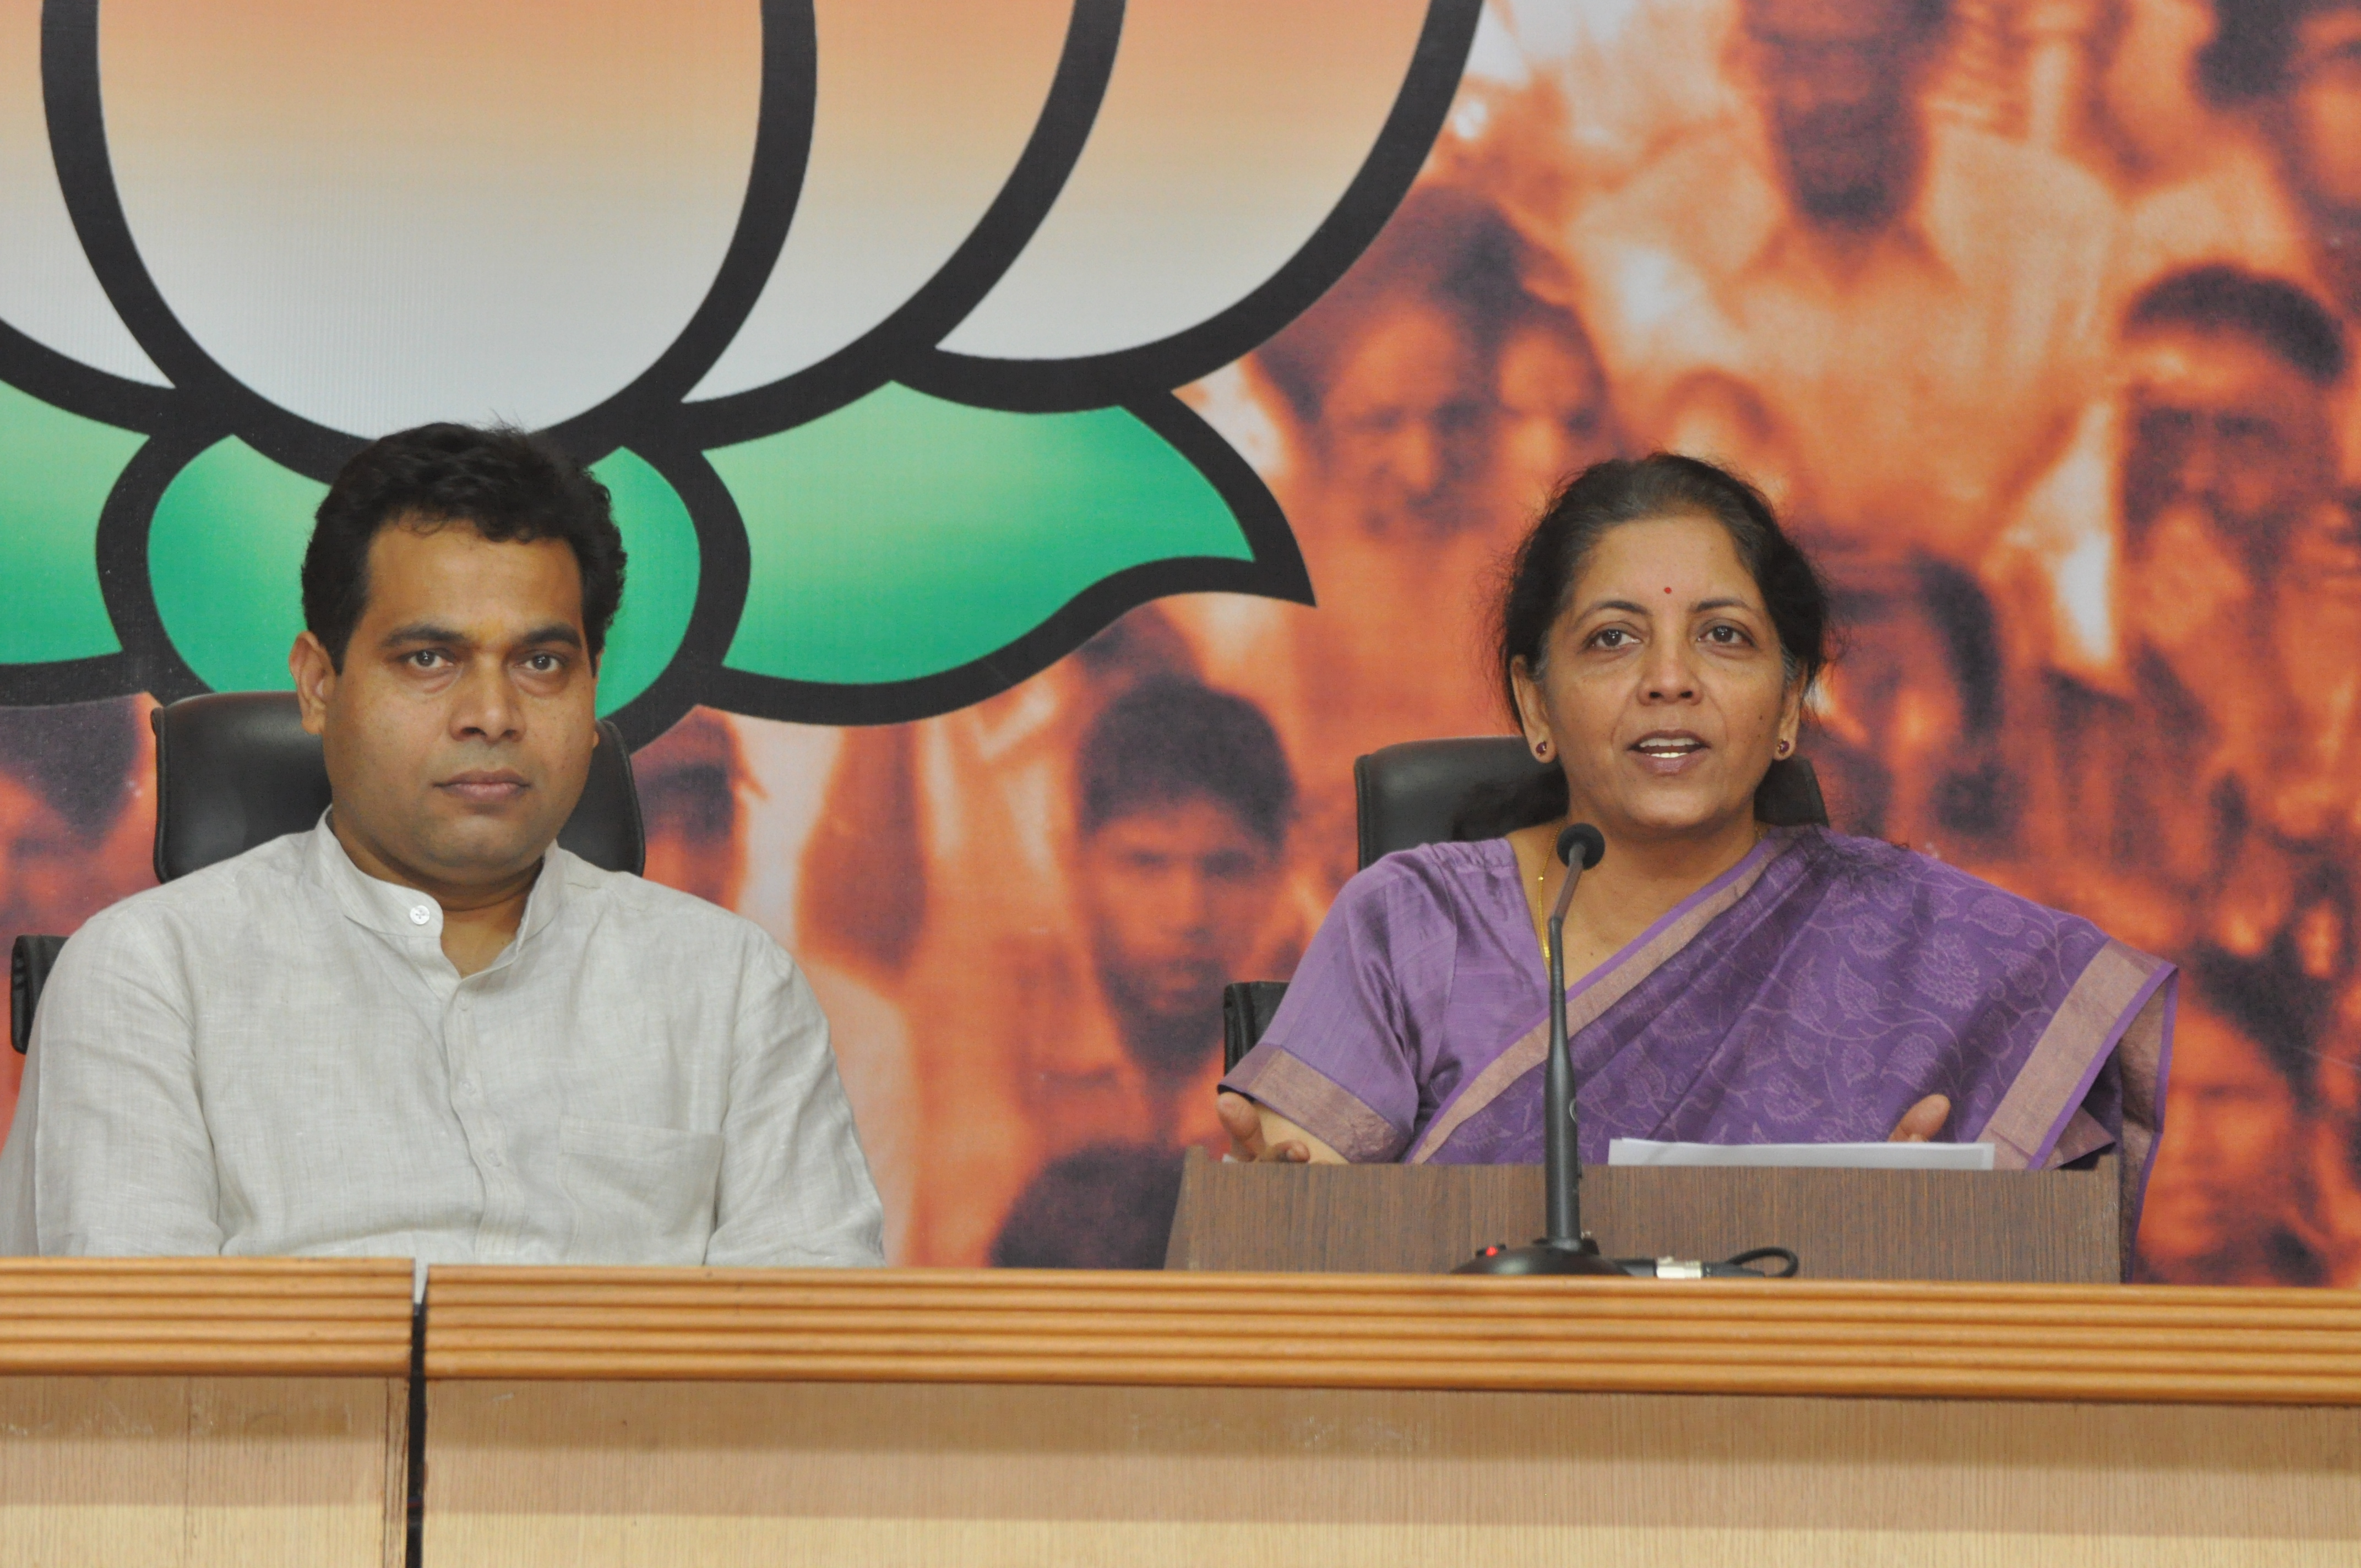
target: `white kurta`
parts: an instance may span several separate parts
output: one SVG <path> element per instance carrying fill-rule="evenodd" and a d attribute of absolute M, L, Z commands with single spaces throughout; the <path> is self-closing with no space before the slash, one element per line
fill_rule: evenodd
<path fill-rule="evenodd" d="M 402 1255 L 440 1262 L 870 1266 L 883 1261 L 881 1210 L 832 1058 L 826 1019 L 794 961 L 756 926 L 701 901 L 551 849 L 511 945 L 485 970 L 463 979 L 441 949 L 442 909 L 427 895 L 362 874 L 324 823 L 111 907 L 69 941 L 44 991 L 13 1131 L 0 1157 L 0 1252 L 23 1254 Z"/>

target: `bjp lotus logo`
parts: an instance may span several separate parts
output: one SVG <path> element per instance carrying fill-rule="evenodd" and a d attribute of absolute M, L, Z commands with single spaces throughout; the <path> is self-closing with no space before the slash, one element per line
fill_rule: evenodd
<path fill-rule="evenodd" d="M 610 487 L 631 557 L 630 590 L 602 676 L 602 705 L 641 740 L 698 700 L 767 717 L 875 722 L 945 710 L 1005 688 L 1149 597 L 1209 589 L 1307 598 L 1310 583 L 1283 517 L 1250 467 L 1173 392 L 1267 339 L 1330 285 L 1386 221 L 1438 131 L 1476 27 L 1479 0 L 593 0 L 585 5 L 9 0 L 0 24 L 0 704 L 283 685 L 309 515 L 338 464 L 369 435 L 436 418 L 503 419 L 552 432 Z"/>

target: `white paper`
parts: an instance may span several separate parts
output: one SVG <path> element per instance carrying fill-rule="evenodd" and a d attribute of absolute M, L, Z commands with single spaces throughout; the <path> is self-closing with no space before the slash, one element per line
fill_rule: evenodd
<path fill-rule="evenodd" d="M 1609 1166 L 1784 1167 L 1968 1171 L 1991 1171 L 1993 1168 L 1993 1146 L 1983 1143 L 1870 1143 L 1717 1145 L 1615 1138 L 1609 1142 Z"/>

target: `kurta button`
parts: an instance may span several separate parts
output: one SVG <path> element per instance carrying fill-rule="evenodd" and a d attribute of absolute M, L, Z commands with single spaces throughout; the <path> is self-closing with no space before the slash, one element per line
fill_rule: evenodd
<path fill-rule="evenodd" d="M 429 924 L 432 918 L 432 912 L 429 906 L 423 905 L 411 907 L 409 916 L 413 925 L 423 926 Z"/>

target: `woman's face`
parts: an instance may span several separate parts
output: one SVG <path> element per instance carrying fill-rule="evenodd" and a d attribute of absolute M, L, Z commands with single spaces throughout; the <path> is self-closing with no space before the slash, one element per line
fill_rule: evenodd
<path fill-rule="evenodd" d="M 1601 536 L 1548 641 L 1541 680 L 1517 670 L 1519 704 L 1529 741 L 1548 741 L 1568 777 L 1573 810 L 1614 838 L 1708 837 L 1751 819 L 1752 795 L 1783 741 L 1792 744 L 1800 717 L 1800 686 L 1787 681 L 1778 640 L 1760 591 L 1722 526 L 1708 519 L 1686 514 L 1623 524 Z"/>

